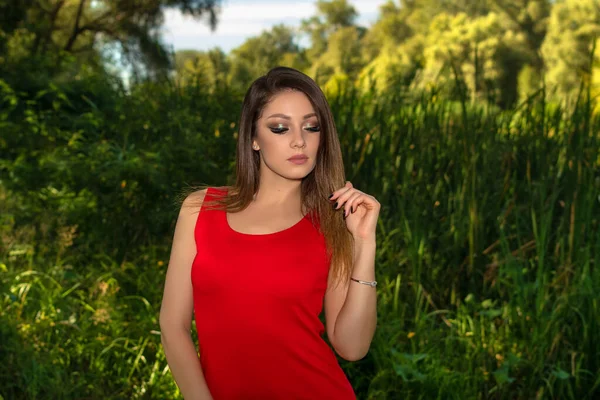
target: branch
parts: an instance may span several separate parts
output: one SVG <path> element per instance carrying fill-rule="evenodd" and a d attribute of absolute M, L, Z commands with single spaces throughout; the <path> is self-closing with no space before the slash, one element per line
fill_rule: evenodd
<path fill-rule="evenodd" d="M 77 37 L 81 32 L 79 25 L 81 17 L 86 0 L 81 0 L 79 4 L 77 13 L 75 21 L 75 25 L 72 33 L 64 49 L 66 51 L 71 51 L 73 45 Z"/>
<path fill-rule="evenodd" d="M 502 11 L 507 14 L 512 21 L 518 26 L 521 28 L 522 27 L 517 15 L 513 13 L 509 6 L 502 2 L 497 0 L 492 0 L 493 3 Z"/>
<path fill-rule="evenodd" d="M 41 45 L 43 52 L 45 49 L 48 41 L 51 41 L 52 36 L 56 23 L 57 16 L 60 10 L 63 6 L 66 0 L 59 0 L 55 6 L 52 10 L 48 10 L 44 8 L 40 3 L 39 5 L 40 9 L 46 13 L 50 14 L 50 22 L 48 30 L 43 34 L 39 31 L 35 33 L 35 39 L 32 48 L 32 53 L 37 54 Z"/>
<path fill-rule="evenodd" d="M 65 3 L 65 0 L 60 0 L 56 5 L 50 16 L 51 20 L 50 21 L 50 26 L 49 31 L 47 35 L 48 40 L 44 41 L 43 46 L 42 44 L 42 49 L 43 53 L 46 49 L 46 46 L 49 40 L 50 42 L 52 37 L 52 33 L 54 30 L 56 25 L 56 21 L 58 17 L 58 15 L 61 9 Z"/>
<path fill-rule="evenodd" d="M 110 9 L 103 14 L 101 15 L 97 18 L 92 21 L 91 20 L 91 24 L 97 24 L 101 22 L 103 20 L 111 15 L 112 11 Z"/>

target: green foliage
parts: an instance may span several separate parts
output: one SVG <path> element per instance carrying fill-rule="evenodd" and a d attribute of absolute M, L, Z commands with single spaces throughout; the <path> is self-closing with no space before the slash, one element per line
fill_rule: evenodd
<path fill-rule="evenodd" d="M 348 179 L 383 204 L 378 231 L 378 328 L 368 356 L 355 363 L 339 360 L 360 398 L 593 398 L 599 391 L 600 357 L 594 334 L 600 329 L 599 270 L 592 267 L 600 252 L 600 163 L 599 118 L 591 113 L 592 105 L 582 101 L 572 113 L 547 101 L 542 92 L 518 109 L 503 111 L 483 104 L 453 103 L 425 94 L 419 100 L 404 95 L 401 83 L 382 92 L 357 88 L 349 78 L 337 75 L 335 90 L 326 90 L 340 135 Z M 232 180 L 237 115 L 242 100 L 239 93 L 214 90 L 197 84 L 178 86 L 166 82 L 134 85 L 127 94 L 105 76 L 83 73 L 79 80 L 51 84 L 36 93 L 20 92 L 0 80 L 0 337 L 0 394 L 6 398 L 177 398 L 179 394 L 161 348 L 157 317 L 177 208 L 174 200 L 184 185 L 204 183 L 219 185 Z"/>
<path fill-rule="evenodd" d="M 123 56 L 133 68 L 136 75 L 161 75 L 170 65 L 170 58 L 157 31 L 163 21 L 165 8 L 178 8 L 182 13 L 198 18 L 207 16 L 212 30 L 216 27 L 216 8 L 220 4 L 220 0 L 137 0 L 134 7 L 130 1 L 82 0 L 19 1 L 16 7 L 15 2 L 2 0 L 0 6 L 0 55 L 7 59 L 32 57 L 33 58 L 46 57 L 63 52 L 74 54 L 81 60 L 91 61 L 97 59 L 102 51 L 98 49 L 115 43 L 119 45 Z M 0 61 L 0 72 L 3 65 Z"/>
<path fill-rule="evenodd" d="M 382 50 L 397 46 L 401 43 L 409 38 L 413 35 L 412 29 L 406 22 L 407 16 L 406 9 L 397 5 L 390 0 L 381 6 L 379 18 L 370 28 L 366 33 L 362 42 L 363 46 L 363 55 L 367 63 L 372 61 Z"/>
<path fill-rule="evenodd" d="M 543 59 L 540 58 L 540 49 L 544 40 L 547 31 L 549 16 L 554 3 L 557 3 L 552 0 L 495 0 L 493 10 L 498 12 L 506 21 L 512 29 L 524 35 L 526 39 L 526 43 L 530 59 L 529 63 L 534 67 L 536 73 L 541 74 L 543 67 Z"/>
<path fill-rule="evenodd" d="M 368 356 L 357 362 L 340 361 L 360 398 L 518 399 L 525 398 L 594 399 L 600 394 L 600 351 L 594 336 L 600 329 L 600 271 L 595 265 L 600 253 L 600 117 L 592 97 L 598 93 L 598 59 L 590 56 L 597 33 L 598 3 L 591 1 L 495 0 L 491 2 L 413 0 L 383 5 L 380 20 L 368 30 L 355 25 L 356 12 L 347 1 L 318 1 L 316 15 L 305 22 L 304 30 L 314 41 L 309 49 L 299 48 L 295 30 L 282 25 L 253 38 L 228 55 L 219 50 L 176 52 L 173 79 L 134 82 L 128 87 L 112 76 L 104 55 L 87 48 L 99 31 L 80 31 L 66 52 L 79 4 L 85 4 L 79 22 L 85 26 L 98 16 L 88 2 L 12 2 L 0 1 L 0 398 L 34 399 L 129 398 L 159 399 L 180 397 L 162 351 L 157 319 L 180 190 L 191 184 L 223 185 L 233 180 L 237 121 L 246 85 L 275 64 L 290 65 L 314 75 L 322 83 L 336 121 L 348 179 L 383 204 L 378 230 L 378 328 Z M 144 18 L 158 25 L 164 6 L 175 6 L 199 14 L 208 1 L 147 1 L 124 17 L 141 19 L 125 27 L 115 23 L 118 4 L 99 3 L 108 14 L 104 29 L 119 29 L 115 41 L 132 39 L 146 55 L 130 55 L 152 68 L 167 56 L 152 47 L 160 40 L 134 26 Z M 575 98 L 579 101 L 566 108 L 564 103 Z"/>
<path fill-rule="evenodd" d="M 333 74 L 343 74 L 348 76 L 352 79 L 355 79 L 363 66 L 363 62 L 361 56 L 360 32 L 355 26 L 350 26 L 339 29 L 330 35 L 327 44 L 327 49 L 313 64 L 311 68 L 311 74 L 314 76 L 319 76 L 320 80 L 325 81 L 329 80 Z"/>
<path fill-rule="evenodd" d="M 419 80 L 419 85 L 427 85 L 433 82 L 452 82 L 457 76 L 465 83 L 473 100 L 489 100 L 506 107 L 512 105 L 516 99 L 517 89 L 517 74 L 526 59 L 525 38 L 521 35 L 505 28 L 498 14 L 490 13 L 484 17 L 471 19 L 463 12 L 453 17 L 446 14 L 440 14 L 432 21 L 424 50 L 424 68 Z"/>
<path fill-rule="evenodd" d="M 416 75 L 423 67 L 423 61 L 422 56 L 425 39 L 422 35 L 416 35 L 411 37 L 403 43 L 399 45 L 390 44 L 383 47 L 377 57 L 362 69 L 360 76 L 361 84 L 366 91 L 370 90 L 371 84 L 374 84 L 377 91 L 379 92 L 400 87 L 408 87 L 413 81 Z"/>
<path fill-rule="evenodd" d="M 527 97 L 533 94 L 540 89 L 543 85 L 542 79 L 542 75 L 533 65 L 525 64 L 519 73 L 517 79 L 517 87 L 519 92 L 518 94 L 519 102 L 525 101 Z"/>
<path fill-rule="evenodd" d="M 546 77 L 549 86 L 557 90 L 559 96 L 573 99 L 577 95 L 582 78 L 585 83 L 592 83 L 592 73 L 597 72 L 597 66 L 600 52 L 596 51 L 594 58 L 590 57 L 594 42 L 600 33 L 600 4 L 594 0 L 567 0 L 557 4 L 553 7 L 548 28 L 548 33 L 542 47 L 542 51 L 548 70 Z M 599 87 L 592 88 L 597 92 Z"/>
<path fill-rule="evenodd" d="M 265 73 L 271 66 L 282 65 L 301 69 L 304 67 L 302 59 L 299 55 L 299 47 L 297 44 L 292 30 L 284 25 L 280 24 L 256 37 L 250 38 L 239 47 L 233 50 L 231 54 L 231 62 L 232 66 L 230 79 L 231 83 L 242 90 L 248 87 L 252 81 Z"/>
<path fill-rule="evenodd" d="M 286 65 L 303 71 L 333 91 L 339 80 L 350 80 L 367 91 L 374 85 L 379 92 L 399 84 L 407 91 L 418 93 L 435 86 L 437 95 L 450 100 L 469 99 L 474 102 L 486 102 L 507 110 L 546 84 L 557 90 L 553 99 L 561 101 L 578 94 L 580 82 L 590 83 L 592 94 L 600 93 L 595 63 L 589 56 L 595 31 L 597 4 L 592 1 L 554 3 L 549 0 L 496 0 L 492 2 L 474 2 L 462 0 L 433 1 L 419 0 L 400 2 L 389 1 L 381 6 L 379 18 L 369 29 L 356 25 L 356 9 L 346 0 L 316 1 L 316 14 L 302 21 L 299 31 L 282 24 L 251 38 L 227 55 L 220 53 L 216 63 L 201 53 L 184 68 L 179 60 L 187 56 L 176 54 L 176 70 L 183 85 L 198 78 L 213 88 L 217 82 L 225 82 L 233 90 L 242 91 L 255 79 L 275 65 Z M 310 46 L 302 49 L 298 44 L 303 35 L 308 35 Z"/>
<path fill-rule="evenodd" d="M 319 14 L 324 17 L 324 24 L 333 31 L 345 27 L 352 26 L 358 14 L 353 6 L 349 4 L 347 0 L 333 0 L 329 1 L 323 0 L 317 0 L 316 5 Z"/>
<path fill-rule="evenodd" d="M 196 86 L 199 82 L 201 86 L 210 88 L 211 93 L 229 84 L 229 73 L 231 69 L 231 64 L 225 53 L 217 47 L 206 52 L 191 50 L 184 50 L 176 52 L 175 57 L 175 74 L 178 80 L 181 85 L 189 85 Z"/>
<path fill-rule="evenodd" d="M 309 35 L 311 42 L 311 46 L 307 51 L 308 59 L 312 60 L 317 59 L 327 50 L 329 37 L 335 32 L 340 29 L 355 26 L 354 22 L 357 16 L 357 12 L 353 6 L 349 4 L 347 0 L 317 0 L 316 3 L 317 14 L 310 18 L 302 21 L 300 30 Z"/>

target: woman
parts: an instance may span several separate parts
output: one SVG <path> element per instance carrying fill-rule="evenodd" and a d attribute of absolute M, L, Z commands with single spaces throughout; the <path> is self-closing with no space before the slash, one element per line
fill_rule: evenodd
<path fill-rule="evenodd" d="M 230 187 L 209 187 L 186 194 L 176 225 L 160 314 L 162 342 L 170 369 L 185 399 L 329 399 L 356 399 L 355 393 L 334 354 L 351 361 L 363 358 L 368 351 L 376 326 L 376 298 L 374 265 L 376 242 L 375 232 L 380 206 L 375 198 L 358 190 L 345 180 L 339 141 L 330 109 L 323 93 L 311 78 L 291 68 L 276 67 L 253 83 L 244 98 L 237 143 L 237 173 L 235 185 Z M 192 313 L 196 320 L 199 359 L 190 336 Z M 322 336 L 325 330 L 319 318 L 323 303 L 330 348 Z"/>

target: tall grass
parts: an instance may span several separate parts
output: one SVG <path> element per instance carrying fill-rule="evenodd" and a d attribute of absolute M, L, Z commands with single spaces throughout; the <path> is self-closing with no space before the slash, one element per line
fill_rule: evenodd
<path fill-rule="evenodd" d="M 542 91 L 516 109 L 503 112 L 478 103 L 443 101 L 433 94 L 415 99 L 398 87 L 386 94 L 360 93 L 349 86 L 329 97 L 344 152 L 348 180 L 381 202 L 376 269 L 378 284 L 378 328 L 368 356 L 355 363 L 340 361 L 361 399 L 593 399 L 600 394 L 600 350 L 594 336 L 599 330 L 600 273 L 595 261 L 600 253 L 600 168 L 599 121 L 586 95 L 571 111 L 549 102 Z M 105 94 L 111 107 L 102 108 L 88 92 L 88 103 L 81 103 L 82 93 L 58 88 L 35 99 L 3 89 L 4 103 L 14 105 L 1 110 L 0 138 L 18 150 L 3 158 L 1 184 L 2 245 L 0 252 L 0 394 L 6 399 L 175 398 L 179 396 L 162 352 L 157 318 L 176 210 L 172 201 L 183 184 L 205 182 L 221 186 L 232 179 L 237 117 L 242 95 L 226 92 L 208 94 L 201 86 L 180 87 L 173 84 L 140 86 L 130 94 Z M 44 142 L 38 142 L 28 141 L 37 134 Z M 53 107 L 40 107 L 41 98 Z M 50 112 L 65 117 L 48 119 Z"/>

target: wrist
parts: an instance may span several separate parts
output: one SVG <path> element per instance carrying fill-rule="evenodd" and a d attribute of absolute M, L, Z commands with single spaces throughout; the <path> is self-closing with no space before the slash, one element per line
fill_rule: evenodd
<path fill-rule="evenodd" d="M 355 245 L 358 246 L 372 246 L 376 245 L 376 237 L 374 236 L 367 238 L 359 238 L 353 237 Z"/>

